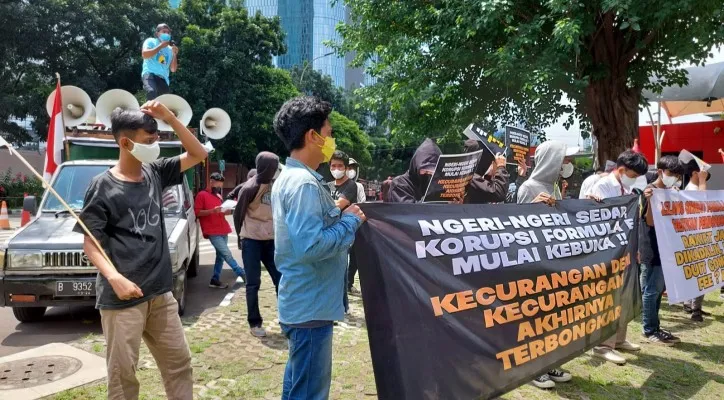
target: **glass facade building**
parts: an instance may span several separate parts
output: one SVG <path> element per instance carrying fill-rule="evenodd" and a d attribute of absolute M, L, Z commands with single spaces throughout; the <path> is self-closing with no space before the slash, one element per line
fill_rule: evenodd
<path fill-rule="evenodd" d="M 335 85 L 345 87 L 347 71 L 345 57 L 338 57 L 329 46 L 324 43 L 328 41 L 341 41 L 340 35 L 336 31 L 337 24 L 345 21 L 346 8 L 341 0 L 333 4 L 331 0 L 246 0 L 245 4 L 251 15 L 258 11 L 267 17 L 280 16 L 282 27 L 286 34 L 285 40 L 287 47 L 287 53 L 274 58 L 275 65 L 280 68 L 289 69 L 296 65 L 302 66 L 306 63 L 310 63 L 309 67 L 331 77 Z"/>

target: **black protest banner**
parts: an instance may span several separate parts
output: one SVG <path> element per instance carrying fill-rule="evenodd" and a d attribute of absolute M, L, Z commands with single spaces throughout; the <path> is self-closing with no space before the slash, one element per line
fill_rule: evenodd
<path fill-rule="evenodd" d="M 505 142 L 508 150 L 507 159 L 508 164 L 513 164 L 517 165 L 521 161 L 528 165 L 530 156 L 531 134 L 529 131 L 519 128 L 510 126 L 506 126 L 505 133 Z"/>
<path fill-rule="evenodd" d="M 596 202 L 576 200 L 557 202 L 555 207 L 539 204 L 513 205 L 361 204 L 368 220 L 357 234 L 354 251 L 360 274 L 366 320 L 379 399 L 487 399 L 501 394 L 528 382 L 553 367 L 561 365 L 614 335 L 619 325 L 629 322 L 640 307 L 637 254 L 638 202 L 634 195 Z"/>
<path fill-rule="evenodd" d="M 470 153 L 451 155 L 443 155 L 439 157 L 435 170 L 425 195 L 422 202 L 448 202 L 464 198 L 467 186 L 472 179 L 484 149 L 479 151 Z"/>
<path fill-rule="evenodd" d="M 481 141 L 484 148 L 488 150 L 494 158 L 494 155 L 499 153 L 502 154 L 505 152 L 505 144 L 493 134 L 487 133 L 479 126 L 475 124 L 470 124 L 463 132 L 467 138 Z"/>

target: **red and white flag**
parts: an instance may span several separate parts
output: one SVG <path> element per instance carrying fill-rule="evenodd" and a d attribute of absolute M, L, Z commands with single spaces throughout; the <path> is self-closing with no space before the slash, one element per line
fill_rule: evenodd
<path fill-rule="evenodd" d="M 43 172 L 43 176 L 46 181 L 50 181 L 50 179 L 62 161 L 62 157 L 64 134 L 64 127 L 62 115 L 62 105 L 60 79 L 58 81 L 56 87 L 52 111 L 50 118 L 49 127 L 47 138 L 47 146 L 46 151 L 45 164 Z"/>

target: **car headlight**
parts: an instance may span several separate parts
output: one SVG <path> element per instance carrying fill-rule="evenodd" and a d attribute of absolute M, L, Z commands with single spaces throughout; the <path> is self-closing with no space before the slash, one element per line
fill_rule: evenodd
<path fill-rule="evenodd" d="M 42 268 L 43 264 L 43 254 L 35 252 L 10 252 L 8 258 L 8 268 Z"/>

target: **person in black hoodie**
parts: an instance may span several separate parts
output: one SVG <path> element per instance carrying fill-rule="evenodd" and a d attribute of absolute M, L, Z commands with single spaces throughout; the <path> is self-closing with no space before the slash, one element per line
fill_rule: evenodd
<path fill-rule="evenodd" d="M 388 192 L 384 199 L 385 202 L 396 203 L 413 203 L 420 202 L 425 194 L 431 180 L 438 160 L 441 155 L 441 151 L 437 145 L 433 140 L 428 138 L 417 149 L 411 160 L 409 170 L 404 174 L 393 178 L 390 183 Z"/>
<path fill-rule="evenodd" d="M 495 159 L 491 165 L 484 165 L 478 164 L 475 174 L 467 189 L 467 193 L 464 203 L 469 204 L 501 203 L 505 201 L 508 190 L 510 176 L 506 169 L 506 160 L 505 156 L 497 155 Z M 480 150 L 482 144 L 478 140 L 470 139 L 465 141 L 464 152 L 468 153 Z"/>
<path fill-rule="evenodd" d="M 258 293 L 261 282 L 261 261 L 264 264 L 277 290 L 281 276 L 274 261 L 274 233 L 271 203 L 271 187 L 279 168 L 279 159 L 276 154 L 268 152 L 260 152 L 256 159 L 257 174 L 247 181 L 239 190 L 238 201 L 233 214 L 235 229 L 239 238 L 239 247 L 242 251 L 242 257 L 246 273 L 246 299 L 248 311 L 248 322 L 253 336 L 258 337 L 267 336 L 262 326 L 263 321 L 258 304 Z"/>

